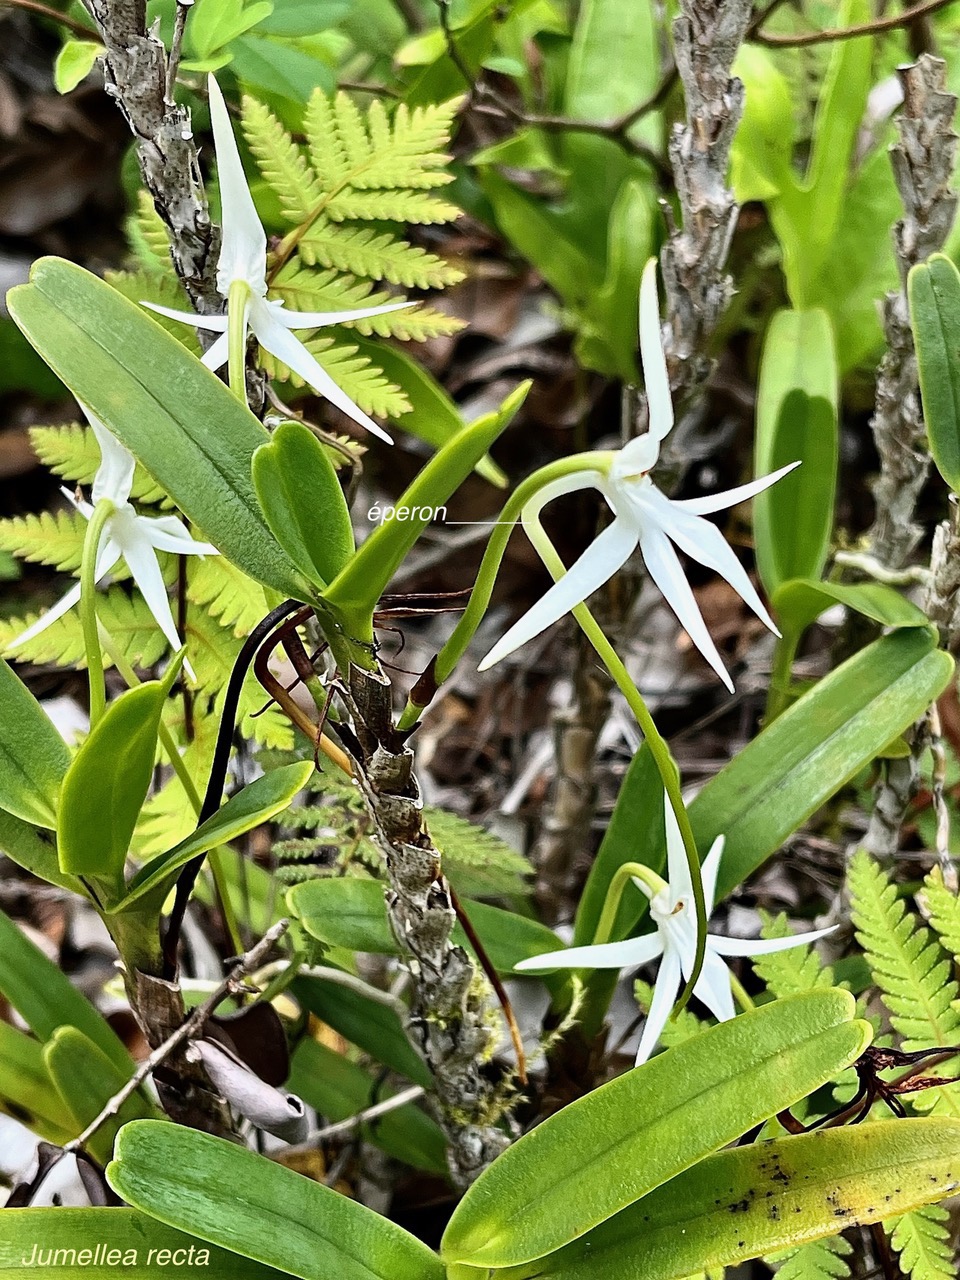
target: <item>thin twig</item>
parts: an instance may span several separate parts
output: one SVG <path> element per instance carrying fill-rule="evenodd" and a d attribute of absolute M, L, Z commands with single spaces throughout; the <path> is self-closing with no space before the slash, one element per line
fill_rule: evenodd
<path fill-rule="evenodd" d="M 794 35 L 770 33 L 755 31 L 751 37 L 754 42 L 770 47 L 801 47 L 840 41 L 873 35 L 908 26 L 913 22 L 946 7 L 956 0 L 928 0 L 900 14 L 845 28 L 834 28 Z"/>
<path fill-rule="evenodd" d="M 327 1126 L 311 1134 L 303 1143 L 285 1147 L 274 1156 L 275 1159 L 312 1153 L 316 1150 L 319 1144 L 331 1138 L 350 1133 L 363 1124 L 376 1119 L 424 1096 L 425 1092 L 422 1086 L 412 1086 L 397 1094 L 373 1105 L 344 1120 Z"/>
<path fill-rule="evenodd" d="M 16 8 L 35 13 L 66 28 L 79 36 L 89 39 L 98 39 L 98 33 L 95 28 L 85 25 L 50 7 L 36 0 L 0 0 L 0 7 Z"/>
<path fill-rule="evenodd" d="M 256 966 L 288 928 L 289 920 L 283 919 L 273 926 L 253 948 L 240 958 L 206 1000 L 195 1008 L 178 1028 L 142 1062 L 128 1082 L 106 1104 L 100 1112 L 78 1137 L 65 1145 L 64 1153 L 74 1152 L 83 1147 L 108 1119 L 118 1114 L 123 1105 L 155 1070 L 186 1040 L 199 1030 L 221 1001 L 235 990 L 236 985 L 243 976 Z"/>
<path fill-rule="evenodd" d="M 174 92 L 179 64 L 181 56 L 184 33 L 188 14 L 195 0 L 177 0 L 170 50 L 168 57 L 164 99 L 167 106 L 175 106 Z"/>

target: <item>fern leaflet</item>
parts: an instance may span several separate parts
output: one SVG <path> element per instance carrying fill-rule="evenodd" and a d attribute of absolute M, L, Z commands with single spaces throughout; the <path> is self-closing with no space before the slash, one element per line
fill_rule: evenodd
<path fill-rule="evenodd" d="M 947 888 L 943 881 L 942 871 L 936 866 L 925 879 L 925 896 L 930 918 L 930 923 L 937 934 L 944 948 L 957 959 L 960 959 L 960 899 Z"/>
<path fill-rule="evenodd" d="M 793 1250 L 782 1251 L 765 1259 L 771 1265 L 775 1266 L 778 1280 L 845 1280 L 851 1273 L 847 1259 L 852 1252 L 852 1245 L 840 1235 L 830 1238 L 813 1241 Z"/>
<path fill-rule="evenodd" d="M 0 520 L 0 549 L 30 562 L 51 566 L 62 572 L 74 573 L 79 570 L 87 522 L 84 517 L 73 509 L 61 509 L 54 512 L 44 511 L 39 514 Z"/>
<path fill-rule="evenodd" d="M 938 1205 L 930 1205 L 910 1212 L 885 1225 L 894 1249 L 899 1253 L 901 1270 L 913 1280 L 955 1280 L 954 1253 L 950 1242 L 949 1215 L 947 1210 Z"/>
<path fill-rule="evenodd" d="M 100 462 L 100 452 L 93 432 L 83 425 L 73 424 L 64 426 L 38 426 L 30 428 L 29 433 L 33 448 L 40 460 L 55 474 L 72 483 L 87 486 L 91 484 Z M 148 473 L 138 464 L 135 469 L 131 492 L 132 500 L 147 505 L 158 504 L 171 505 L 163 492 Z"/>
<path fill-rule="evenodd" d="M 130 596 L 122 587 L 112 587 L 97 596 L 97 616 L 127 660 L 136 667 L 151 667 L 168 651 L 167 642 L 139 593 Z M 74 610 L 53 622 L 43 631 L 14 652 L 8 652 L 7 646 L 40 615 L 31 615 L 22 619 L 0 621 L 0 650 L 15 660 L 83 669 L 86 665 L 85 647 L 78 613 Z"/>
<path fill-rule="evenodd" d="M 832 967 L 823 965 L 812 946 L 794 948 L 755 957 L 752 962 L 756 972 L 764 981 L 771 992 L 778 998 L 835 985 Z M 762 913 L 762 934 L 764 938 L 771 939 L 787 937 L 792 933 L 784 912 L 774 918 Z"/>

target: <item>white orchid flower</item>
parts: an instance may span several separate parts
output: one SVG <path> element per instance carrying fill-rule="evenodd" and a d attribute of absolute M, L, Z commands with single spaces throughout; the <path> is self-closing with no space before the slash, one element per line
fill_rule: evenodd
<path fill-rule="evenodd" d="M 681 986 L 690 977 L 696 952 L 697 932 L 691 880 L 679 826 L 668 799 L 664 798 L 669 883 L 648 869 L 643 880 L 633 876 L 633 881 L 649 900 L 651 918 L 656 927 L 654 932 L 617 942 L 583 946 L 538 955 L 520 962 L 514 967 L 521 972 L 548 972 L 560 969 L 633 969 L 662 957 L 636 1060 L 638 1066 L 649 1058 L 665 1026 Z M 735 1016 L 730 973 L 722 957 L 754 957 L 808 944 L 832 932 L 834 927 L 773 940 L 741 940 L 707 933 L 704 964 L 693 993 L 720 1022 Z M 724 846 L 724 836 L 717 837 L 701 869 L 708 917 L 713 910 L 717 876 Z"/>
<path fill-rule="evenodd" d="M 249 328 L 261 346 L 357 423 L 389 443 L 392 438 L 352 401 L 291 330 L 311 329 L 372 317 L 414 305 L 408 302 L 329 312 L 287 312 L 282 301 L 267 299 L 266 260 L 267 238 L 248 187 L 228 111 L 217 82 L 212 75 L 208 77 L 210 111 L 215 144 L 222 211 L 222 243 L 217 272 L 217 289 L 228 302 L 228 315 L 206 315 L 184 312 L 147 302 L 141 304 L 162 315 L 221 335 L 201 359 L 214 372 L 229 362 L 231 329 L 229 313 L 241 310 L 244 323 L 236 329 L 244 338 Z"/>
<path fill-rule="evenodd" d="M 98 583 L 123 558 L 155 621 L 172 647 L 176 652 L 182 647 L 156 554 L 158 550 L 184 555 L 219 555 L 214 546 L 194 539 L 180 520 L 174 516 L 150 517 L 138 515 L 129 501 L 135 466 L 135 457 L 84 407 L 101 451 L 101 462 L 92 485 L 92 503 L 79 500 L 65 487 L 60 491 L 89 522 L 98 503 L 106 498 L 115 508 L 107 518 L 96 558 L 95 579 Z M 7 647 L 13 651 L 35 637 L 80 602 L 81 586 L 78 581 L 60 600 Z"/>
<path fill-rule="evenodd" d="M 734 687 L 713 642 L 671 542 L 695 560 L 723 576 L 770 630 L 780 635 L 741 564 L 717 527 L 701 517 L 736 505 L 761 492 L 799 465 L 795 462 L 761 478 L 719 494 L 688 500 L 670 500 L 654 485 L 648 474 L 658 459 L 661 443 L 675 424 L 667 371 L 661 341 L 655 258 L 644 269 L 640 294 L 640 347 L 649 412 L 649 430 L 618 451 L 594 454 L 597 463 L 544 485 L 522 510 L 521 519 L 534 544 L 543 536 L 538 519 L 544 505 L 563 495 L 590 487 L 599 490 L 616 517 L 562 577 L 492 648 L 478 667 L 484 671 L 545 630 L 607 582 L 639 547 L 647 570 L 696 647 L 731 692 Z"/>

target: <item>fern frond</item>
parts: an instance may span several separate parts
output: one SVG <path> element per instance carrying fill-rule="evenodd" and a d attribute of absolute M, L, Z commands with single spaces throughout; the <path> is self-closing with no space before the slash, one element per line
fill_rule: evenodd
<path fill-rule="evenodd" d="M 269 109 L 252 97 L 244 96 L 242 104 L 242 122 L 245 135 L 263 176 L 279 197 L 283 216 L 296 223 L 306 220 L 323 195 L 320 184 L 303 157 L 300 149 Z"/>
<path fill-rule="evenodd" d="M 426 823 L 436 846 L 443 856 L 444 866 L 459 891 L 468 896 L 505 896 L 525 892 L 525 880 L 533 873 L 529 863 L 502 839 L 484 828 L 442 809 L 427 807 L 425 811 Z"/>
<path fill-rule="evenodd" d="M 74 484 L 90 485 L 100 464 L 100 452 L 93 432 L 79 423 L 62 426 L 36 426 L 28 429 L 32 445 L 38 457 L 53 473 Z M 145 505 L 158 504 L 172 506 L 166 495 L 147 472 L 138 464 L 135 469 L 130 499 Z"/>
<path fill-rule="evenodd" d="M 200 691 L 213 699 L 214 712 L 219 718 L 231 673 L 242 643 L 240 639 L 220 625 L 203 609 L 192 609 L 188 613 L 184 638 L 187 646 L 187 655 L 194 668 Z M 240 695 L 238 719 L 243 734 L 264 746 L 277 749 L 291 749 L 294 740 L 293 727 L 283 714 L 272 704 L 262 714 L 258 714 L 268 703 L 269 699 L 251 671 L 245 681 Z"/>
<path fill-rule="evenodd" d="M 849 1264 L 846 1260 L 852 1253 L 852 1245 L 840 1235 L 810 1242 L 795 1249 L 781 1251 L 764 1259 L 770 1265 L 776 1267 L 777 1280 L 845 1280 L 851 1273 Z"/>
<path fill-rule="evenodd" d="M 834 986 L 835 982 L 832 967 L 823 965 L 813 947 L 805 946 L 755 957 L 752 962 L 754 969 L 777 998 Z M 766 939 L 787 938 L 792 933 L 785 912 L 774 918 L 761 912 L 762 936 Z"/>
<path fill-rule="evenodd" d="M 419 306 L 408 310 L 392 312 L 353 322 L 350 327 L 367 336 L 391 337 L 403 341 L 424 342 L 431 338 L 452 335 L 461 331 L 466 327 L 466 322 L 456 317 L 426 306 Z"/>
<path fill-rule="evenodd" d="M 152 199 L 146 191 L 140 190 L 137 195 L 137 210 L 127 221 L 126 228 L 128 237 L 135 256 L 145 270 L 155 273 L 161 273 L 169 270 L 171 263 L 169 238 L 165 224 L 155 209 Z"/>
<path fill-rule="evenodd" d="M 60 571 L 73 573 L 79 570 L 87 523 L 86 519 L 73 509 L 62 508 L 55 511 L 46 511 L 21 517 L 14 517 L 0 521 L 0 549 L 32 563 L 48 565 Z"/>
<path fill-rule="evenodd" d="M 106 272 L 105 279 L 115 290 L 134 303 L 148 302 L 190 312 L 191 308 L 187 298 L 175 276 L 169 272 L 162 274 L 145 270 L 138 272 Z M 176 320 L 145 309 L 149 318 L 174 337 L 196 357 L 202 353 L 196 330 L 186 322 Z"/>
<path fill-rule="evenodd" d="M 410 410 L 411 406 L 406 394 L 394 384 L 365 356 L 359 355 L 357 347 L 328 336 L 320 336 L 307 340 L 304 345 L 343 391 L 367 413 L 384 418 L 397 418 Z M 261 363 L 270 377 L 284 381 L 291 380 L 294 386 L 304 386 L 303 380 L 261 348 Z"/>
<path fill-rule="evenodd" d="M 913 1211 L 885 1224 L 893 1248 L 898 1252 L 901 1270 L 913 1280 L 955 1280 L 956 1270 L 950 1236 L 948 1211 L 939 1205 L 930 1205 Z"/>
<path fill-rule="evenodd" d="M 421 225 L 442 224 L 452 220 L 460 214 L 458 208 L 423 191 L 348 191 L 332 196 L 325 204 L 324 215 L 335 222 L 353 221 L 413 223 Z"/>
<path fill-rule="evenodd" d="M 960 899 L 945 886 L 940 868 L 935 866 L 925 879 L 925 896 L 930 918 L 930 922 L 944 948 L 960 962 Z"/>
<path fill-rule="evenodd" d="M 263 618 L 268 611 L 262 587 L 223 556 L 198 558 L 196 565 L 190 564 L 187 591 L 188 600 L 203 607 L 225 628 L 229 628 L 237 638 L 246 637 Z"/>
<path fill-rule="evenodd" d="M 710 1025 L 691 1012 L 688 1008 L 684 1008 L 678 1016 L 669 1018 L 661 1034 L 659 1041 L 663 1048 L 671 1048 L 690 1040 L 703 1033 Z M 637 978 L 634 982 L 634 998 L 644 1013 L 648 1014 L 653 996 L 653 988 L 649 983 Z"/>
<path fill-rule="evenodd" d="M 98 618 L 113 638 L 124 657 L 136 668 L 152 667 L 167 652 L 168 646 L 153 617 L 139 593 L 129 594 L 121 587 L 112 587 L 98 594 L 97 607 Z M 85 647 L 79 616 L 73 609 L 55 622 L 13 653 L 6 647 L 40 615 L 0 621 L 0 651 L 13 660 L 81 669 L 86 667 Z"/>
<path fill-rule="evenodd" d="M 298 246 L 300 257 L 305 263 L 334 269 L 372 280 L 386 280 L 393 284 L 424 289 L 445 287 L 462 279 L 464 273 L 437 256 L 385 232 L 367 227 L 352 227 L 319 217 L 303 235 Z"/>
<path fill-rule="evenodd" d="M 951 976 L 952 964 L 934 937 L 904 905 L 895 886 L 877 862 L 861 850 L 851 861 L 848 874 L 853 922 L 883 1002 L 906 1050 L 955 1045 L 960 1041 L 960 1015 L 954 1005 L 959 990 Z M 950 1086 L 926 1091 L 915 1105 L 960 1115 L 960 1098 Z"/>
<path fill-rule="evenodd" d="M 390 302 L 404 300 L 382 290 L 374 291 L 370 281 L 361 281 L 349 274 L 340 274 L 334 270 L 314 271 L 295 264 L 284 268 L 271 287 L 271 296 L 280 298 L 289 309 L 304 311 L 333 311 L 368 306 L 379 306 Z M 431 337 L 448 335 L 460 331 L 465 325 L 460 319 L 421 305 L 407 310 L 392 312 L 362 320 L 346 322 L 344 328 L 357 330 L 367 336 L 374 335 L 402 340 L 425 341 Z"/>

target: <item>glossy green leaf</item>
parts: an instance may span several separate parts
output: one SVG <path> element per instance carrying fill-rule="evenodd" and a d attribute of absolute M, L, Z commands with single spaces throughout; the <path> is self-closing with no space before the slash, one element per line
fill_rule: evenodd
<path fill-rule="evenodd" d="M 25 822 L 0 808 L 0 851 L 20 866 L 50 883 L 83 895 L 86 891 L 79 880 L 62 872 L 59 863 L 55 838 L 52 832 Z"/>
<path fill-rule="evenodd" d="M 130 1204 L 169 1224 L 306 1280 L 442 1280 L 443 1270 L 435 1254 L 406 1231 L 358 1203 L 265 1158 L 222 1139 L 163 1122 L 139 1121 L 125 1127 L 118 1138 L 116 1160 L 107 1167 L 109 1184 Z"/>
<path fill-rule="evenodd" d="M 525 399 L 532 383 L 525 382 L 508 395 L 498 411 L 484 416 L 460 431 L 431 459 L 397 501 L 390 516 L 378 525 L 341 573 L 334 580 L 323 596 L 330 605 L 368 621 L 374 607 L 408 552 L 430 522 L 436 508 L 445 504 L 509 424 Z M 396 513 L 401 510 L 417 513 L 414 517 L 398 518 Z"/>
<path fill-rule="evenodd" d="M 914 334 L 924 418 L 933 458 L 942 477 L 954 492 L 960 491 L 960 274 L 951 260 L 942 254 L 934 254 L 926 263 L 915 266 L 909 273 L 908 288 L 911 319 Z"/>
<path fill-rule="evenodd" d="M 766 200 L 776 196 L 793 181 L 791 161 L 794 141 L 794 120 L 789 81 L 779 69 L 770 51 L 746 42 L 738 51 L 733 70 L 745 87 L 745 103 L 743 115 L 732 144 L 730 159 L 731 185 L 739 202 Z"/>
<path fill-rule="evenodd" d="M 467 425 L 456 405 L 441 385 L 419 364 L 399 348 L 367 339 L 353 331 L 349 340 L 379 368 L 391 382 L 402 388 L 412 406 L 410 411 L 393 420 L 405 432 L 439 449 Z M 476 463 L 475 472 L 499 488 L 506 488 L 508 478 L 489 456 L 485 455 Z"/>
<path fill-rule="evenodd" d="M 59 94 L 68 94 L 81 83 L 92 70 L 99 56 L 106 52 L 102 42 L 95 40 L 67 39 L 56 56 L 54 67 L 54 86 Z"/>
<path fill-rule="evenodd" d="M 266 521 L 277 540 L 300 571 L 317 586 L 324 587 L 346 565 L 354 551 L 354 540 L 350 514 L 334 468 L 324 448 L 311 430 L 300 422 L 289 421 L 278 426 L 269 443 L 259 447 L 253 455 L 252 470 L 254 485 Z"/>
<path fill-rule="evenodd" d="M 705 853 L 720 833 L 727 837 L 716 888 L 718 901 L 756 870 L 799 826 L 924 711 L 945 688 L 954 670 L 953 659 L 935 648 L 935 638 L 929 630 L 916 628 L 898 631 L 882 637 L 843 663 L 794 703 L 703 787 L 688 808 L 698 848 Z"/>
<path fill-rule="evenodd" d="M 171 850 L 147 863 L 130 882 L 124 897 L 115 909 L 125 911 L 131 909 L 147 895 L 158 891 L 165 896 L 171 875 L 192 859 L 234 839 L 270 819 L 287 807 L 312 774 L 315 765 L 308 761 L 281 766 L 250 783 L 232 797 L 211 817 Z"/>
<path fill-rule="evenodd" d="M 882 1120 L 859 1128 L 844 1127 L 766 1142 L 713 1155 L 562 1250 L 533 1264 L 497 1272 L 497 1280 L 581 1280 L 588 1274 L 610 1280 L 680 1280 L 694 1272 L 738 1264 L 769 1253 L 835 1234 L 839 1229 L 876 1222 L 952 1195 L 960 1184 L 960 1121 L 949 1119 Z M 638 1251 L 642 1252 L 642 1273 L 637 1270 Z"/>
<path fill-rule="evenodd" d="M 868 1023 L 852 1020 L 856 1004 L 849 993 L 831 989 L 774 1002 L 716 1026 L 588 1094 L 534 1128 L 499 1157 L 469 1189 L 452 1216 L 441 1245 L 444 1259 L 477 1267 L 508 1267 L 539 1258 L 562 1247 L 761 1122 L 824 1084 L 861 1054 L 872 1036 Z"/>
<path fill-rule="evenodd" d="M 67 1113 L 74 1123 L 73 1138 L 82 1132 L 98 1115 L 107 1102 L 125 1086 L 133 1073 L 133 1065 L 124 1073 L 85 1035 L 73 1026 L 59 1027 L 43 1049 L 43 1056 L 50 1078 L 62 1098 Z M 111 1156 L 116 1133 L 125 1122 L 140 1118 L 157 1118 L 160 1113 L 139 1090 L 124 1102 L 117 1115 L 109 1117 L 85 1145 L 97 1161 L 104 1165 Z"/>
<path fill-rule="evenodd" d="M 41 1041 L 48 1041 L 59 1026 L 68 1025 L 77 1028 L 99 1047 L 119 1071 L 128 1072 L 131 1068 L 130 1056 L 110 1026 L 94 1007 L 70 982 L 64 973 L 40 951 L 4 913 L 0 910 L 0 991 Z"/>
<path fill-rule="evenodd" d="M 151 317 L 104 282 L 78 266 L 59 259 L 42 257 L 33 265 L 30 284 L 11 289 L 7 299 L 10 312 L 27 338 L 72 392 L 122 441 L 203 535 L 250 576 L 290 597 L 312 600 L 312 588 L 296 571 L 263 520 L 252 483 L 251 462 L 254 451 L 270 439 L 266 430 L 230 390 Z"/>
<path fill-rule="evenodd" d="M 16 1029 L 7 1022 L 0 1020 L 0 1111 L 12 1115 L 43 1139 L 61 1145 L 72 1137 L 69 1114 L 47 1071 L 40 1041 Z"/>
<path fill-rule="evenodd" d="M 376 1103 L 390 1098 L 397 1091 L 386 1086 L 367 1070 L 326 1046 L 311 1039 L 304 1039 L 294 1054 L 288 1088 L 332 1123 L 344 1121 Z M 390 1155 L 406 1164 L 443 1176 L 447 1176 L 446 1141 L 438 1125 L 421 1109 L 410 1102 L 356 1129 L 357 1136 L 372 1142 Z"/>
<path fill-rule="evenodd" d="M 246 1280 L 284 1280 L 280 1272 L 176 1231 L 148 1216 L 126 1208 L 4 1209 L 0 1245 L 0 1280 L 23 1280 L 24 1275 L 56 1276 L 58 1280 L 89 1280 L 90 1276 L 124 1277 L 128 1280 L 156 1280 L 160 1274 L 167 1280 Z"/>
<path fill-rule="evenodd" d="M 758 477 L 799 459 L 800 467 L 754 498 L 754 528 L 758 571 L 769 595 L 786 580 L 794 578 L 819 578 L 831 540 L 838 457 L 838 376 L 832 327 L 827 312 L 780 310 L 769 326 L 762 356 L 758 389 L 755 456 Z"/>
<path fill-rule="evenodd" d="M 63 781 L 58 822 L 58 850 L 61 870 L 72 874 L 105 879 L 119 894 L 123 878 L 123 871 L 136 823 L 150 786 L 156 755 L 160 717 L 168 689 L 167 682 L 150 681 L 122 693 L 108 708 L 79 749 Z"/>
<path fill-rule="evenodd" d="M 884 626 L 891 627 L 924 627 L 930 623 L 924 612 L 891 586 L 880 583 L 864 583 L 847 585 L 808 579 L 792 579 L 782 583 L 772 595 L 774 613 L 784 631 L 801 632 L 829 608 L 839 603 Z"/>
<path fill-rule="evenodd" d="M 399 1001 L 378 999 L 355 986 L 338 981 L 332 974 L 328 979 L 314 971 L 310 976 L 298 978 L 291 986 L 291 992 L 304 1008 L 376 1061 L 426 1088 L 430 1087 L 431 1077 L 423 1059 L 413 1046 L 406 1030 L 406 1010 Z"/>
<path fill-rule="evenodd" d="M 0 660 L 0 704 L 4 708 L 0 720 L 0 807 L 23 821 L 47 828 L 55 828 L 57 795 L 70 761 L 70 753 L 64 741 L 38 702 L 5 661 Z"/>

